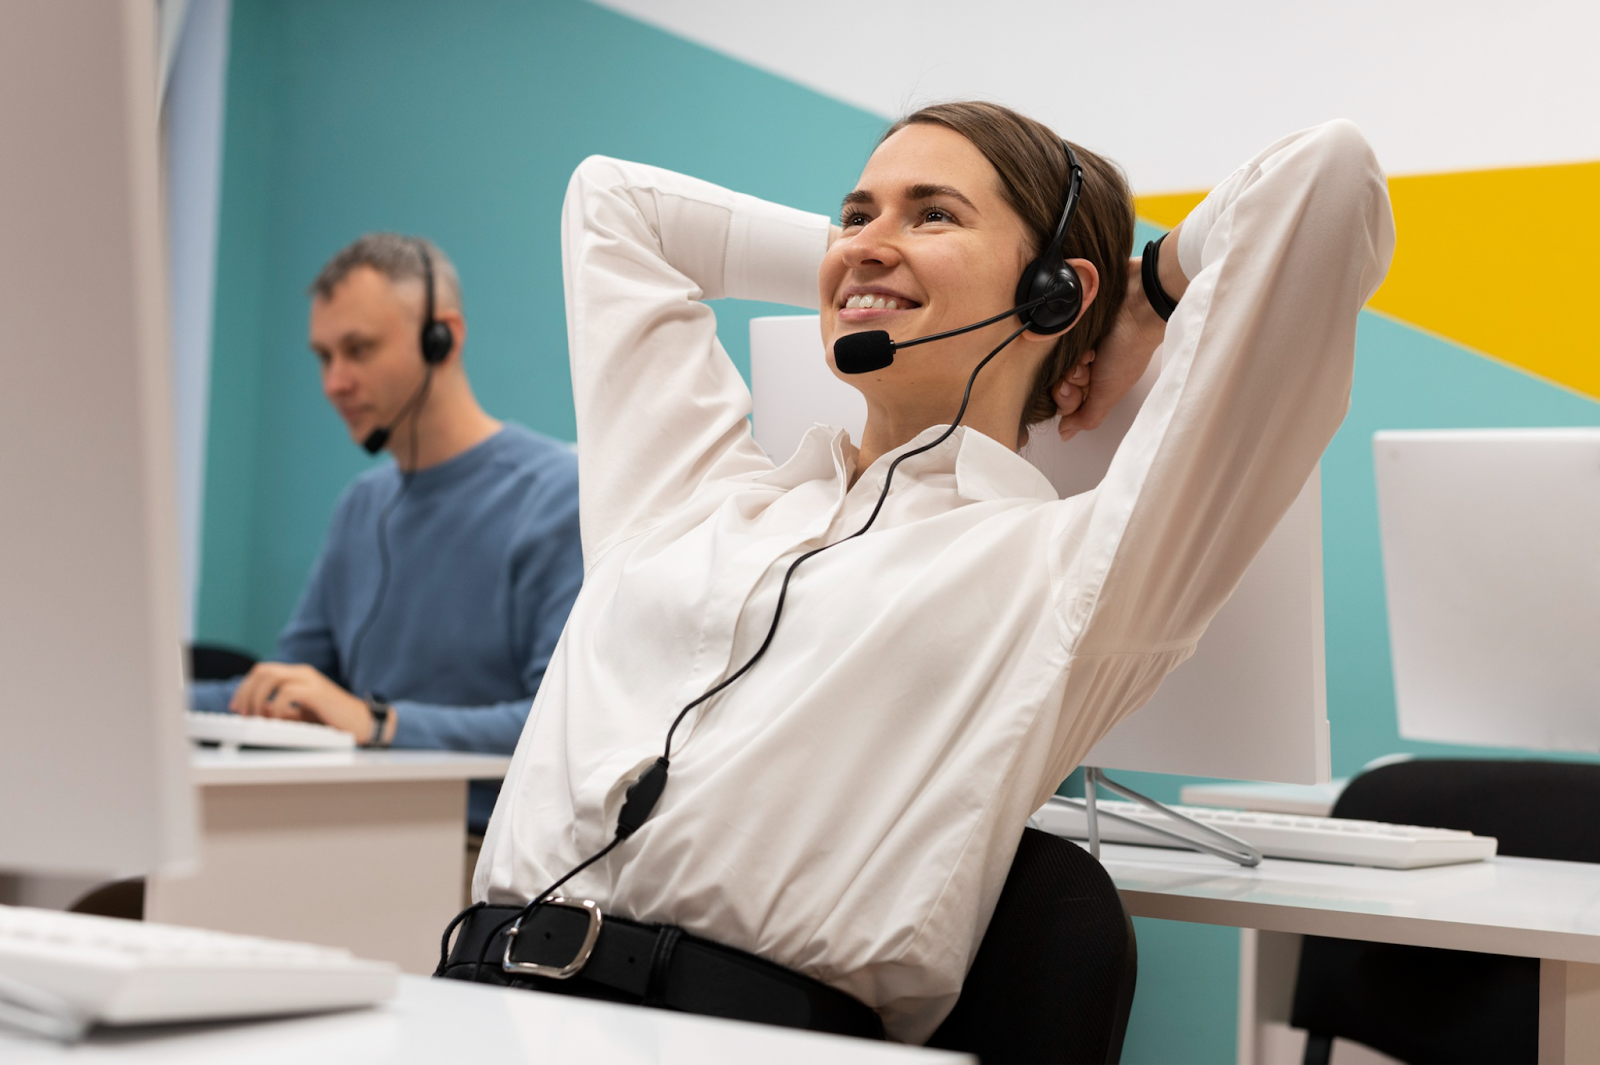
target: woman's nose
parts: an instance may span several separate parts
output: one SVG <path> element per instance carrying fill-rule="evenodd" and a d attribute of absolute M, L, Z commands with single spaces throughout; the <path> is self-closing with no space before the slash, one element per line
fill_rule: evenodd
<path fill-rule="evenodd" d="M 846 256 L 851 267 L 893 267 L 900 262 L 900 250 L 891 227 L 880 217 L 868 223 L 850 237 Z"/>

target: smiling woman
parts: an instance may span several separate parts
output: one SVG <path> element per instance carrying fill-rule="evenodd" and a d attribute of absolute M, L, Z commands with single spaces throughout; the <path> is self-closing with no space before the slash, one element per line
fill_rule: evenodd
<path fill-rule="evenodd" d="M 851 330 L 886 328 L 899 337 L 931 334 L 982 320 L 1011 305 L 1018 276 L 1027 262 L 1041 254 L 1056 229 L 1072 178 L 1065 143 L 1041 123 L 991 103 L 959 102 L 928 106 L 896 122 L 882 138 L 855 190 L 846 196 L 841 211 L 842 236 L 825 259 L 820 278 L 825 340 L 829 344 Z M 967 422 L 1004 442 L 1006 423 L 1017 424 L 1020 438 L 1030 425 L 1078 408 L 1084 391 L 1067 380 L 1070 370 L 1108 334 L 1123 304 L 1134 221 L 1131 191 L 1116 163 L 1074 143 L 1074 155 L 1084 171 L 1081 192 L 1062 249 L 1085 286 L 1081 318 L 1066 332 L 1045 336 L 1027 333 L 1016 342 L 1026 352 L 995 364 L 985 388 Z M 869 416 L 862 449 L 874 456 L 891 449 L 924 427 L 949 418 L 951 387 L 960 388 L 978 358 L 1011 328 L 1004 320 L 970 338 L 968 359 L 954 356 L 901 363 L 900 372 L 848 380 L 867 397 Z M 890 414 L 904 414 L 907 401 L 915 408 L 933 404 L 932 421 L 912 413 L 912 432 L 888 425 Z M 933 157 L 954 180 L 937 185 L 919 178 Z M 901 288 L 922 289 L 938 288 L 936 305 L 930 309 Z"/>
<path fill-rule="evenodd" d="M 1093 745 L 1185 659 L 1313 468 L 1348 404 L 1357 312 L 1386 270 L 1394 239 L 1382 174 L 1360 133 L 1341 121 L 1288 136 L 1243 165 L 1170 234 L 1149 282 L 1170 322 L 1157 312 L 1128 262 L 1127 189 L 1111 164 L 1082 151 L 1084 206 L 1056 254 L 1076 272 L 1085 312 L 1060 335 L 1013 317 L 1019 276 L 1064 212 L 1068 152 L 1049 130 L 988 104 L 915 115 L 885 136 L 847 197 L 840 225 L 650 166 L 593 157 L 573 174 L 562 218 L 567 316 L 578 429 L 585 581 L 518 747 L 475 874 L 474 897 L 448 975 L 923 1042 L 951 1009 L 991 916 L 1027 818 Z M 824 340 L 879 328 L 898 341 L 1002 317 L 850 379 L 869 400 L 864 440 L 818 425 L 780 468 L 752 440 L 748 390 L 719 343 L 709 301 L 729 296 L 822 308 Z M 1016 451 L 1019 425 L 1059 408 L 1065 433 L 1085 427 L 1141 374 L 1159 344 L 1164 371 L 1099 488 L 1063 501 Z M 1018 143 L 1016 165 L 986 146 L 985 122 Z"/>

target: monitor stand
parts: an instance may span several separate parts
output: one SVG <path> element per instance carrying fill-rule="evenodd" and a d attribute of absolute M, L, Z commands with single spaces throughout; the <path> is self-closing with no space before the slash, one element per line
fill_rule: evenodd
<path fill-rule="evenodd" d="M 1059 797 L 1064 802 L 1082 809 L 1085 813 L 1090 853 L 1098 861 L 1100 857 L 1098 818 L 1103 816 L 1130 824 L 1168 839 L 1178 846 L 1214 855 L 1247 867 L 1258 866 L 1262 858 L 1261 851 L 1234 836 L 1194 820 L 1132 789 L 1111 780 L 1102 769 L 1084 765 L 1085 795 L 1083 800 Z M 1139 803 L 1173 821 L 1175 828 L 1165 828 L 1128 818 L 1114 812 L 1097 809 L 1097 785 L 1125 798 Z"/>

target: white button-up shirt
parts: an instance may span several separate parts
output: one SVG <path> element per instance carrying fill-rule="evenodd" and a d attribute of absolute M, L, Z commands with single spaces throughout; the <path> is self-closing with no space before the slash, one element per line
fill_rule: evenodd
<path fill-rule="evenodd" d="M 1111 726 L 1143 704 L 1198 640 L 1312 470 L 1348 406 L 1357 313 L 1385 272 L 1394 239 L 1384 180 L 1368 146 L 1350 123 L 1334 123 L 1280 140 L 1230 177 L 1189 217 L 1176 250 L 1191 285 L 1166 330 L 1162 373 L 1099 488 L 1065 500 L 1015 451 L 968 428 L 902 466 L 874 529 L 799 568 L 770 652 L 744 678 L 692 714 L 676 738 L 668 786 L 652 816 L 633 837 L 562 890 L 639 921 L 666 922 L 814 976 L 878 1008 L 892 1037 L 922 1042 L 952 1007 L 997 899 L 1026 819 Z M 857 451 L 844 432 L 817 426 L 779 467 L 752 440 L 749 391 L 719 342 L 709 298 L 741 297 L 815 308 L 830 221 L 648 166 L 592 157 L 572 177 L 563 214 L 567 316 L 578 431 L 585 584 L 551 661 L 499 800 L 474 881 L 475 898 L 520 904 L 611 840 L 625 789 L 659 754 L 675 713 L 751 656 L 767 632 L 784 568 L 800 553 L 844 537 L 865 522 L 893 458 L 941 432 L 936 426 L 856 475 Z"/>

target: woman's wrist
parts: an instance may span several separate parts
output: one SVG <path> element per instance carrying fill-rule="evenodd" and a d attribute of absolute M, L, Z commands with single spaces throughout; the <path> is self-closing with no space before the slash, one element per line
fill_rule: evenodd
<path fill-rule="evenodd" d="M 1129 283 L 1129 292 L 1124 305 L 1124 313 L 1130 316 L 1134 325 L 1141 331 L 1149 329 L 1162 330 L 1165 326 L 1165 320 L 1151 303 L 1144 289 L 1142 274 L 1144 261 L 1142 257 L 1130 260 Z"/>
<path fill-rule="evenodd" d="M 1183 272 L 1178 254 L 1179 242 L 1179 234 L 1182 228 L 1181 223 L 1162 238 L 1162 252 L 1158 261 L 1158 279 L 1162 288 L 1175 302 L 1181 300 L 1189 285 L 1189 279 Z"/>

